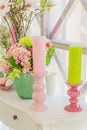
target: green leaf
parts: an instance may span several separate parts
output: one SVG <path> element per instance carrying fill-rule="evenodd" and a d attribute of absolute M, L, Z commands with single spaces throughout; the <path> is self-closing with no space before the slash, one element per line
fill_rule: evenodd
<path fill-rule="evenodd" d="M 32 38 L 28 36 L 24 36 L 26 37 L 22 37 L 19 42 L 26 48 L 27 48 L 27 49 L 32 47 Z"/>
<path fill-rule="evenodd" d="M 46 5 L 47 4 L 43 1 L 45 0 L 42 0 L 40 3 L 40 4 L 43 9 Z"/>
<path fill-rule="evenodd" d="M 50 58 L 51 57 L 54 55 L 55 51 L 55 47 L 53 46 L 51 46 L 48 51 L 47 54 Z"/>
<path fill-rule="evenodd" d="M 24 0 L 17 0 L 16 5 L 20 5 L 23 1 Z"/>
<path fill-rule="evenodd" d="M 23 46 L 27 49 L 32 48 L 30 46 L 26 45 Z"/>
<path fill-rule="evenodd" d="M 14 67 L 20 69 L 20 65 L 18 64 L 16 64 L 15 59 L 13 57 L 10 57 L 6 59 L 9 60 L 9 61 L 13 68 Z"/>
<path fill-rule="evenodd" d="M 51 59 L 55 52 L 55 47 L 53 46 L 51 46 L 48 50 L 46 58 L 46 65 L 49 65 L 51 61 Z"/>
<path fill-rule="evenodd" d="M 53 5 L 53 4 L 51 0 L 41 0 L 40 5 L 41 7 L 45 9 L 46 8 L 48 8 L 48 12 L 50 10 L 50 6 Z"/>
<path fill-rule="evenodd" d="M 47 56 L 46 57 L 46 65 L 49 65 L 51 60 L 51 58 Z"/>
<path fill-rule="evenodd" d="M 53 46 L 52 45 L 49 49 L 49 52 L 53 55 L 55 51 L 55 47 Z"/>
<path fill-rule="evenodd" d="M 15 77 L 19 78 L 21 73 L 21 70 L 17 69 L 18 68 L 14 68 L 8 73 L 7 78 L 9 78 L 14 79 Z"/>

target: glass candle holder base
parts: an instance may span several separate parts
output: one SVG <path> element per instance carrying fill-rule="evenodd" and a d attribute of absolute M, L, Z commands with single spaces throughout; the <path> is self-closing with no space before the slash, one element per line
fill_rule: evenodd
<path fill-rule="evenodd" d="M 75 105 L 70 105 L 72 104 L 69 105 L 64 108 L 66 111 L 73 112 L 78 112 L 82 111 L 82 109 L 80 105 L 79 104 Z"/>
<path fill-rule="evenodd" d="M 70 88 L 67 92 L 67 93 L 70 97 L 69 102 L 71 103 L 64 108 L 64 109 L 69 112 L 79 112 L 83 110 L 81 106 L 79 105 L 78 98 L 80 95 L 80 90 L 78 90 L 78 86 L 79 88 L 80 84 L 70 84 L 66 83 L 70 86 Z"/>
<path fill-rule="evenodd" d="M 45 105 L 44 104 L 42 105 L 33 104 L 31 108 L 33 109 L 31 110 L 40 111 L 38 112 L 43 111 L 47 110 L 48 107 Z"/>

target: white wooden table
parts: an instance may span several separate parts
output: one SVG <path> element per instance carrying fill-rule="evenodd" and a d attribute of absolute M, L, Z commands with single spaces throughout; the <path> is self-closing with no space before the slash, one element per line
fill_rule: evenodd
<path fill-rule="evenodd" d="M 54 96 L 48 96 L 46 102 L 48 106 L 48 110 L 43 112 L 36 112 L 31 110 L 31 106 L 33 102 L 32 100 L 26 100 L 20 99 L 16 93 L 12 88 L 11 90 L 7 91 L 1 91 L 0 89 L 0 120 L 4 123 L 8 125 L 8 126 L 17 130 L 87 130 L 87 104 L 83 105 L 83 111 L 78 113 L 73 113 L 64 111 L 64 107 L 67 103 L 67 101 L 68 101 L 66 96 L 62 97 L 58 95 Z"/>

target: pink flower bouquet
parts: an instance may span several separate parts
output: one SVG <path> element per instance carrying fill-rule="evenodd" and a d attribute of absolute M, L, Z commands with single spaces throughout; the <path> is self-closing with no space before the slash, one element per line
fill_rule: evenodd
<path fill-rule="evenodd" d="M 12 45 L 7 51 L 7 54 L 5 58 L 2 62 L 2 67 L 3 71 L 7 76 L 9 78 L 20 77 L 20 74 L 23 73 L 31 72 L 33 70 L 33 66 L 32 51 L 32 38 L 27 36 L 22 38 L 21 38 L 19 43 L 17 44 Z M 47 55 L 46 53 L 46 65 L 50 65 L 49 64 L 53 55 L 55 51 L 54 45 L 53 47 L 48 39 L 47 41 L 46 44 Z"/>

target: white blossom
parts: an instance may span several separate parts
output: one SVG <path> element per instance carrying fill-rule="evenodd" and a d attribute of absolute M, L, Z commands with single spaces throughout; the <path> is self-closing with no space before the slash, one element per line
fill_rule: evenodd
<path fill-rule="evenodd" d="M 0 16 L 5 16 L 6 13 L 9 12 L 10 9 L 8 0 L 0 0 Z"/>

